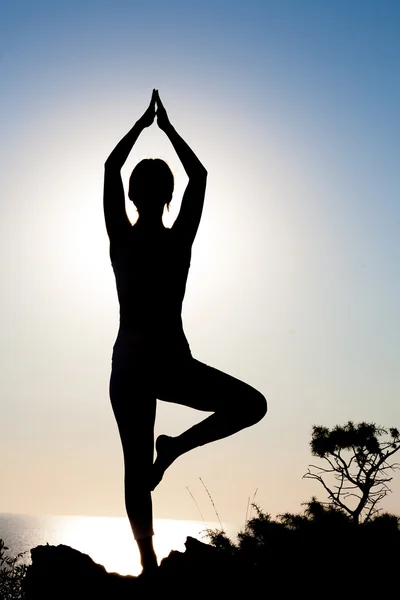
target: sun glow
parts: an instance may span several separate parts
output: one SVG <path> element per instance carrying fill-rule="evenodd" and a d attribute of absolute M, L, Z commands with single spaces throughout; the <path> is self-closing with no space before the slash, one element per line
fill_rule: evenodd
<path fill-rule="evenodd" d="M 130 529 L 128 519 L 123 517 L 67 516 L 50 516 L 47 523 L 46 540 L 50 545 L 65 544 L 90 556 L 95 562 L 104 566 L 108 572 L 117 572 L 122 575 L 138 575 L 141 571 L 139 554 Z M 160 519 L 155 521 L 154 545 L 159 562 L 173 550 L 184 551 L 186 537 L 190 536 L 205 542 L 204 533 L 207 528 L 215 528 L 217 524 L 208 524 L 198 521 L 181 521 L 165 519 Z"/>

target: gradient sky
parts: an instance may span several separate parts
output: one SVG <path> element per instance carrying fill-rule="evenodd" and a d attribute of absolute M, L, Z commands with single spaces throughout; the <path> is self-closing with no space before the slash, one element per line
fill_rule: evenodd
<path fill-rule="evenodd" d="M 396 1 L 227 0 L 177 1 L 72 0 L 68 2 L 3 0 L 0 6 L 1 131 L 0 160 L 1 325 L 0 432 L 2 454 L 0 512 L 106 515 L 124 515 L 122 451 L 108 396 L 111 351 L 118 327 L 118 306 L 102 210 L 103 163 L 113 147 L 145 110 L 153 87 L 158 88 L 173 124 L 195 151 L 209 172 L 204 216 L 195 242 L 183 314 L 185 329 L 195 357 L 247 381 L 265 394 L 270 405 L 267 417 L 255 427 L 179 458 L 154 494 L 156 518 L 199 519 L 199 513 L 187 489 L 193 494 L 206 520 L 216 518 L 199 476 L 209 489 L 222 520 L 244 523 L 248 498 L 257 490 L 256 500 L 267 512 L 301 511 L 301 504 L 314 494 L 326 499 L 316 482 L 301 479 L 312 459 L 308 446 L 313 423 L 326 425 L 365 420 L 388 426 L 400 426 L 399 310 L 400 302 L 399 204 L 400 4 Z M 165 157 L 176 175 L 176 189 L 167 225 L 176 216 L 185 182 L 184 172 L 163 133 L 155 125 L 141 136 L 124 170 L 124 179 L 143 156 Z M 156 431 L 175 435 L 201 417 L 188 408 L 159 404 Z M 385 509 L 400 513 L 400 477 L 397 473 Z"/>

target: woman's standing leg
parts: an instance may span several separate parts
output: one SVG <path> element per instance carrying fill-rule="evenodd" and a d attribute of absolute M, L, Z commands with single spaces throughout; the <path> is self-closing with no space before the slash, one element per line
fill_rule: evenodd
<path fill-rule="evenodd" d="M 163 435 L 159 436 L 156 443 L 157 457 L 153 467 L 152 484 L 152 490 L 158 484 L 162 477 L 164 472 L 176 458 L 194 448 L 229 436 L 260 421 L 265 415 L 267 411 L 267 403 L 265 397 L 253 387 L 229 375 L 196 360 L 192 359 L 183 363 L 179 369 L 175 369 L 166 373 L 160 382 L 157 391 L 157 397 L 162 400 L 180 404 L 199 410 L 212 412 L 214 413 L 176 437 L 171 437 Z"/>
<path fill-rule="evenodd" d="M 148 381 L 143 372 L 138 369 L 136 374 L 128 369 L 113 367 L 110 382 L 110 397 L 122 444 L 124 459 L 124 468 L 125 504 L 132 530 L 140 552 L 142 568 L 144 572 L 153 571 L 157 566 L 157 560 L 153 547 L 153 521 L 150 476 L 153 462 L 154 444 L 154 427 L 156 408 L 156 399 L 149 389 Z"/>

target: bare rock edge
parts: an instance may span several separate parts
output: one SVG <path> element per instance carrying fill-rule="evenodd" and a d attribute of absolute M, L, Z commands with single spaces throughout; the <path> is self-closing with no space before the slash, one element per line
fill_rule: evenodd
<path fill-rule="evenodd" d="M 159 591 L 163 594 L 171 594 L 175 597 L 204 594 L 211 597 L 236 589 L 248 579 L 232 557 L 227 556 L 211 545 L 203 543 L 189 536 L 185 541 L 186 552 L 172 551 L 162 562 L 156 573 L 147 577 L 123 576 L 116 573 L 108 573 L 102 565 L 97 564 L 87 555 L 66 545 L 50 546 L 52 545 L 37 546 L 31 550 L 32 563 L 29 567 L 24 582 L 25 600 L 56 600 L 66 598 L 76 600 L 103 599 L 128 599 L 140 598 L 149 591 Z"/>

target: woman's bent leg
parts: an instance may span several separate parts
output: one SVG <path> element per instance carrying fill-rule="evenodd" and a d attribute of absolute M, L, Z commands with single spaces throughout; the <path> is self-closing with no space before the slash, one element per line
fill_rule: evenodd
<path fill-rule="evenodd" d="M 157 561 L 152 544 L 153 528 L 152 502 L 150 484 L 150 476 L 153 462 L 154 440 L 154 426 L 156 407 L 156 399 L 147 388 L 145 378 L 136 376 L 130 370 L 113 368 L 110 381 L 110 396 L 113 410 L 117 422 L 123 449 L 124 463 L 125 505 L 133 533 L 138 545 L 141 556 L 141 560 L 144 571 L 151 570 L 157 566 Z"/>
<path fill-rule="evenodd" d="M 177 372 L 172 373 L 164 378 L 163 382 L 157 394 L 161 400 L 177 403 L 200 410 L 213 412 L 213 414 L 176 437 L 160 436 L 156 442 L 157 456 L 153 469 L 152 485 L 153 489 L 161 479 L 166 468 L 179 456 L 197 447 L 229 436 L 260 421 L 265 415 L 267 411 L 267 403 L 265 397 L 258 391 L 249 385 L 229 375 L 196 360 L 192 359 Z"/>

